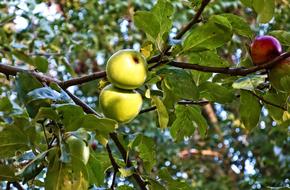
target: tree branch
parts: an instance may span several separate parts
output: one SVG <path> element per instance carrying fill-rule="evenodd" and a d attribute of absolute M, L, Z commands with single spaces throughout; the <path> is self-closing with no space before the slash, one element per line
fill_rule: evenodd
<path fill-rule="evenodd" d="M 40 73 L 33 70 L 29 70 L 20 68 L 14 66 L 10 66 L 5 64 L 0 64 L 0 73 L 2 73 L 6 75 L 7 77 L 11 75 L 11 76 L 15 76 L 20 72 L 27 72 L 39 80 L 39 81 L 47 83 L 52 83 L 50 82 L 59 83 L 57 84 L 61 83 L 61 81 L 57 79 L 50 77 Z"/>
<path fill-rule="evenodd" d="M 63 88 L 62 88 L 72 99 L 75 103 L 81 107 L 82 107 L 82 108 L 86 113 L 93 114 L 99 117 L 100 117 L 102 116 L 98 113 L 84 102 L 81 100 L 76 96 L 68 91 L 67 89 Z"/>
<path fill-rule="evenodd" d="M 227 74 L 232 75 L 239 75 L 244 76 L 251 73 L 264 69 L 269 69 L 283 60 L 290 57 L 290 51 L 282 54 L 274 59 L 264 64 L 247 68 L 243 68 L 215 67 L 211 67 L 188 63 L 182 62 L 171 61 L 166 64 L 179 68 L 195 70 L 205 72 L 210 72 Z M 0 64 L 0 72 L 6 75 L 7 77 L 11 75 L 14 76 L 19 72 L 27 72 L 42 82 L 49 83 L 53 82 L 58 84 L 64 89 L 74 85 L 78 85 L 87 82 L 102 78 L 106 76 L 105 71 L 98 72 L 90 74 L 86 76 L 76 78 L 65 81 L 61 81 L 57 79 L 53 78 L 32 70 L 28 70 L 19 68 L 14 66 L 10 66 L 5 64 Z"/>
<path fill-rule="evenodd" d="M 171 61 L 167 63 L 169 65 L 180 68 L 187 69 L 195 70 L 205 72 L 221 73 L 236 76 L 241 75 L 239 76 L 244 76 L 248 74 L 253 73 L 260 70 L 265 69 L 270 69 L 281 61 L 289 57 L 290 57 L 290 52 L 285 52 L 287 53 L 284 53 L 272 60 L 264 64 L 247 68 L 240 68 L 220 67 L 216 67 L 202 66 L 197 64 L 193 64 L 184 62 L 181 62 Z"/>
<path fill-rule="evenodd" d="M 92 81 L 97 79 L 104 78 L 106 76 L 106 72 L 104 71 L 99 71 L 101 72 L 96 72 L 85 76 L 76 78 L 61 82 L 59 85 L 64 88 L 67 88 L 74 85 L 77 85 Z"/>
<path fill-rule="evenodd" d="M 205 105 L 210 103 L 210 102 L 206 100 L 196 101 L 190 101 L 185 100 L 177 102 L 178 104 L 183 105 Z M 151 106 L 153 107 L 150 107 L 146 109 L 140 111 L 139 114 L 140 114 L 156 110 L 157 107 L 155 106 Z"/>

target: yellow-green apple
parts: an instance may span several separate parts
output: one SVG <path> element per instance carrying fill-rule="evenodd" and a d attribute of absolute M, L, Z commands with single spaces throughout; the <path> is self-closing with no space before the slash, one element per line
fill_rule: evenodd
<path fill-rule="evenodd" d="M 71 135 L 64 141 L 68 144 L 71 157 L 72 160 L 79 160 L 83 162 L 86 165 L 89 159 L 90 151 L 89 147 L 85 141 L 84 140 L 72 135 Z"/>
<path fill-rule="evenodd" d="M 123 49 L 125 50 L 120 50 L 112 55 L 109 59 L 106 66 L 107 77 L 110 82 L 117 87 L 124 89 L 135 89 L 141 86 L 142 86 L 146 79 L 147 75 L 147 63 L 145 59 L 142 55 L 142 54 L 134 50 L 128 49 Z"/>
<path fill-rule="evenodd" d="M 128 90 L 122 89 L 115 87 L 112 85 L 107 85 L 101 92 L 99 98 L 100 106 L 102 110 L 104 115 L 109 118 L 113 119 L 120 123 L 127 123 L 129 122 L 137 116 L 141 108 L 142 104 L 142 99 L 141 95 L 137 92 L 133 90 Z"/>
<path fill-rule="evenodd" d="M 284 60 L 283 60 L 276 65 L 270 70 L 269 75 L 269 79 L 271 83 L 274 88 L 281 91 L 288 92 L 290 91 L 290 57 Z"/>
<path fill-rule="evenodd" d="M 253 63 L 256 65 L 259 65 L 269 61 L 280 55 L 282 52 L 282 48 L 280 42 L 275 38 L 271 36 L 266 35 L 264 36 L 256 37 L 251 45 L 251 49 L 250 51 Z"/>

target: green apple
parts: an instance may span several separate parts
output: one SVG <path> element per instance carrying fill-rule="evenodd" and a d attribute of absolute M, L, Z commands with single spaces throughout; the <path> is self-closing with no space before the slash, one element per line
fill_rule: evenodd
<path fill-rule="evenodd" d="M 142 86 L 146 79 L 147 75 L 147 63 L 145 59 L 142 55 L 142 54 L 134 50 L 128 49 L 124 49 L 126 50 L 121 50 L 113 54 L 109 59 L 106 66 L 107 77 L 110 82 L 114 85 L 119 88 L 126 89 L 135 89 L 141 86 Z"/>
<path fill-rule="evenodd" d="M 75 159 L 80 160 L 86 165 L 89 159 L 90 151 L 90 149 L 88 145 L 83 140 L 72 135 L 65 140 L 69 147 L 70 155 L 71 155 L 71 159 L 73 160 Z"/>
<path fill-rule="evenodd" d="M 133 90 L 129 90 L 121 89 L 117 88 L 112 85 L 107 85 L 101 92 L 99 97 L 100 105 L 104 115 L 109 118 L 113 119 L 120 123 L 127 123 L 129 122 L 137 116 L 141 108 L 142 104 L 142 99 L 141 95 L 137 92 Z"/>
<path fill-rule="evenodd" d="M 269 79 L 273 87 L 279 91 L 290 92 L 290 58 L 287 58 L 276 65 L 270 70 L 269 75 Z"/>

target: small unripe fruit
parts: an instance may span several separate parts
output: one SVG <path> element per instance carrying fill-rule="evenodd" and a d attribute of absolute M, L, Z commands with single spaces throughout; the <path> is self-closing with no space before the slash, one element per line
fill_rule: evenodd
<path fill-rule="evenodd" d="M 272 85 L 275 89 L 280 91 L 289 92 L 290 90 L 290 83 L 287 83 L 287 81 L 282 81 L 284 77 L 289 77 L 290 79 L 290 58 L 286 58 L 288 59 L 283 60 L 272 68 L 269 73 L 269 79 Z"/>
<path fill-rule="evenodd" d="M 282 53 L 282 48 L 280 42 L 275 38 L 271 36 L 266 36 L 268 35 L 264 36 L 256 37 L 252 44 L 251 45 L 251 54 L 252 60 L 255 65 L 260 65 L 273 59 L 278 56 Z"/>
<path fill-rule="evenodd" d="M 66 139 L 66 143 L 68 144 L 71 157 L 72 160 L 77 159 L 75 160 L 80 160 L 86 165 L 89 159 L 90 151 L 89 147 L 83 140 L 72 135 Z"/>
<path fill-rule="evenodd" d="M 147 63 L 145 59 L 142 55 L 142 54 L 134 50 L 128 49 L 124 49 L 126 50 L 121 50 L 112 55 L 108 61 L 106 67 L 107 77 L 110 82 L 115 86 L 119 88 L 126 89 L 135 89 L 141 86 L 142 86 L 146 79 L 147 75 Z"/>
<path fill-rule="evenodd" d="M 15 32 L 16 31 L 15 24 L 13 23 L 7 23 L 5 24 L 4 24 L 3 28 L 6 33 L 10 34 Z"/>
<path fill-rule="evenodd" d="M 141 108 L 142 104 L 142 99 L 141 95 L 137 92 L 132 90 L 126 90 L 117 88 L 112 85 L 107 85 L 101 92 L 99 97 L 100 105 L 104 115 L 108 118 L 109 118 L 113 119 L 120 123 L 127 123 L 134 119 L 138 114 Z"/>

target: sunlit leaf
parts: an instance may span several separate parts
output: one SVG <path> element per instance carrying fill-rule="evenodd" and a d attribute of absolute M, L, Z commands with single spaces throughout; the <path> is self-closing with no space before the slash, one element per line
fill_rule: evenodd
<path fill-rule="evenodd" d="M 156 106 L 158 117 L 159 125 L 161 129 L 167 128 L 168 123 L 169 119 L 169 118 L 166 108 L 163 103 L 159 98 L 160 97 L 154 96 L 152 96 L 152 100 L 154 105 Z"/>

